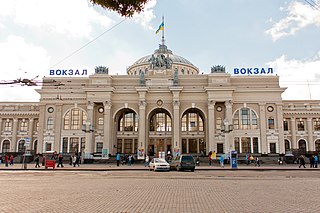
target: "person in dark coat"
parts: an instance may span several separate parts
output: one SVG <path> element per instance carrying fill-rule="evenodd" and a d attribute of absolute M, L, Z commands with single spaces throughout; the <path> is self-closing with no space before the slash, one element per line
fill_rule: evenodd
<path fill-rule="evenodd" d="M 302 165 L 305 169 L 306 168 L 305 165 L 305 160 L 303 155 L 302 154 L 299 158 L 299 163 L 300 161 L 299 169 Z"/>
<path fill-rule="evenodd" d="M 35 168 L 40 167 L 39 163 L 40 159 L 40 157 L 38 153 L 35 158 L 35 164 L 36 162 L 35 167 Z"/>
<path fill-rule="evenodd" d="M 58 163 L 57 167 L 60 167 L 58 166 L 64 167 L 62 163 L 63 159 L 63 155 L 60 153 L 58 156 Z"/>

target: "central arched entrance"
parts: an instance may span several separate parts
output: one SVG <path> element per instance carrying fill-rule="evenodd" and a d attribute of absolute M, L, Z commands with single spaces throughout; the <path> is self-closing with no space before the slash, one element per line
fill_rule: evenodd
<path fill-rule="evenodd" d="M 147 155 L 158 157 L 163 157 L 167 154 L 172 152 L 172 120 L 171 116 L 168 111 L 162 108 L 161 108 L 153 110 L 150 114 L 149 125 L 149 140 L 147 145 L 148 149 Z"/>

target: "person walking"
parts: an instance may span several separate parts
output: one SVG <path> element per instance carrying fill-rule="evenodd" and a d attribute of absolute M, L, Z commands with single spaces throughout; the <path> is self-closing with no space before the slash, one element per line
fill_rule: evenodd
<path fill-rule="evenodd" d="M 35 158 L 35 164 L 36 162 L 35 167 L 36 168 L 40 167 L 39 163 L 40 159 L 40 157 L 38 153 Z"/>
<path fill-rule="evenodd" d="M 260 166 L 260 161 L 258 157 L 257 156 L 255 162 L 255 166 L 261 167 Z"/>
<path fill-rule="evenodd" d="M 315 155 L 314 158 L 314 168 L 315 168 L 319 167 L 316 165 L 318 165 L 318 161 L 319 161 L 318 155 Z"/>
<path fill-rule="evenodd" d="M 247 152 L 245 157 L 246 165 L 249 165 L 249 156 Z"/>
<path fill-rule="evenodd" d="M 221 155 L 220 158 L 220 167 L 223 168 L 224 168 L 224 155 Z"/>
<path fill-rule="evenodd" d="M 146 168 L 149 164 L 149 157 L 150 156 L 146 155 L 145 162 L 145 166 Z"/>
<path fill-rule="evenodd" d="M 132 161 L 132 157 L 131 153 L 128 157 L 128 166 L 131 166 Z"/>
<path fill-rule="evenodd" d="M 13 165 L 14 163 L 14 158 L 12 154 L 10 156 L 10 165 Z"/>
<path fill-rule="evenodd" d="M 121 156 L 119 152 L 117 152 L 116 157 L 117 167 L 119 167 L 121 158 Z"/>
<path fill-rule="evenodd" d="M 210 152 L 208 157 L 209 161 L 209 166 L 212 166 L 212 152 Z"/>
<path fill-rule="evenodd" d="M 8 167 L 9 159 L 9 157 L 6 153 L 5 158 L 5 166 Z"/>
<path fill-rule="evenodd" d="M 314 168 L 314 156 L 313 154 L 310 158 L 310 168 Z"/>
<path fill-rule="evenodd" d="M 305 160 L 303 155 L 302 154 L 299 158 L 299 163 L 300 161 L 299 169 L 302 165 L 305 169 L 306 168 L 305 165 Z"/>
<path fill-rule="evenodd" d="M 60 153 L 58 156 L 58 163 L 57 167 L 62 166 L 60 167 L 64 167 L 62 161 L 63 163 L 63 155 Z"/>

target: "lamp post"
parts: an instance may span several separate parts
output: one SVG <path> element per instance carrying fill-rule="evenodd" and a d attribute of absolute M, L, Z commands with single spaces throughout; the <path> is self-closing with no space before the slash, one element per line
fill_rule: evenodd
<path fill-rule="evenodd" d="M 82 131 L 86 133 L 85 150 L 81 150 L 82 152 L 84 151 L 84 159 L 91 159 L 90 152 L 87 151 L 91 149 L 88 149 L 89 145 L 90 147 L 91 141 L 90 135 L 93 131 L 94 133 L 94 127 L 90 122 L 86 122 L 86 123 L 82 125 Z"/>
<path fill-rule="evenodd" d="M 230 157 L 230 162 L 231 168 L 237 168 L 237 159 L 236 155 L 232 154 L 234 153 L 232 149 L 232 142 L 230 140 L 228 132 L 229 133 L 233 131 L 233 124 L 230 124 L 228 120 L 229 119 L 224 119 L 223 124 L 221 130 L 221 131 L 225 133 L 225 137 L 226 151 Z"/>

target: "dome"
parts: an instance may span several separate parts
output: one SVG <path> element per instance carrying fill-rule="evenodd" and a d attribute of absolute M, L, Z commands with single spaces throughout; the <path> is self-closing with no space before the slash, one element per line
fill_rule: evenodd
<path fill-rule="evenodd" d="M 148 75 L 147 71 L 154 70 L 158 72 L 162 70 L 176 70 L 181 74 L 198 74 L 199 72 L 198 68 L 194 66 L 191 62 L 184 58 L 180 56 L 173 54 L 171 50 L 167 49 L 167 45 L 161 44 L 163 45 L 159 45 L 159 49 L 156 49 L 153 54 L 146 56 L 143 57 L 136 61 L 133 65 L 129 67 L 127 71 L 129 75 L 135 75 L 141 73 L 141 71 L 144 71 Z"/>

